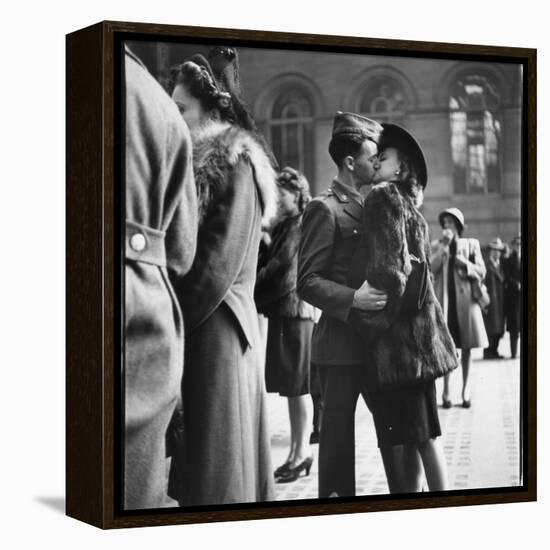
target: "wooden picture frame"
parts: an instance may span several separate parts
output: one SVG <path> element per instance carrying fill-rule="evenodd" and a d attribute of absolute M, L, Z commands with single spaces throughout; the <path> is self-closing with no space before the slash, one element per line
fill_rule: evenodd
<path fill-rule="evenodd" d="M 537 499 L 536 400 L 536 91 L 536 50 L 519 48 L 346 37 L 118 22 L 103 22 L 67 35 L 67 121 L 67 253 L 66 504 L 67 515 L 102 528 L 114 528 L 317 515 L 530 501 Z M 520 401 L 521 480 L 517 486 L 460 490 L 410 495 L 375 495 L 334 499 L 233 504 L 189 509 L 164 509 L 125 511 L 120 509 L 121 473 L 121 424 L 116 412 L 121 406 L 119 371 L 123 344 L 120 339 L 123 314 L 120 288 L 123 280 L 120 246 L 122 233 L 121 207 L 123 200 L 121 193 L 121 67 L 124 42 L 131 40 L 200 44 L 225 44 L 235 46 L 354 54 L 512 63 L 519 65 L 523 74 L 521 95 L 521 231 L 527 243 L 524 247 L 524 314 Z"/>

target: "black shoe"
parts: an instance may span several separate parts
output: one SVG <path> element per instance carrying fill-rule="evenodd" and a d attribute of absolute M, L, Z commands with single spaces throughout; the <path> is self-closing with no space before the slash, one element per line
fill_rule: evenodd
<path fill-rule="evenodd" d="M 319 442 L 319 432 L 317 431 L 313 431 L 310 435 L 309 443 L 312 444 L 318 444 Z"/>
<path fill-rule="evenodd" d="M 305 471 L 305 476 L 309 475 L 313 461 L 313 457 L 308 457 L 301 463 L 294 468 L 289 468 L 288 472 L 277 478 L 277 483 L 287 483 L 296 481 L 300 475 L 302 471 Z"/>
<path fill-rule="evenodd" d="M 466 409 L 469 409 L 471 406 L 471 400 L 463 400 L 462 407 Z"/>
<path fill-rule="evenodd" d="M 277 468 L 274 472 L 274 477 L 277 478 L 284 475 L 288 473 L 290 469 L 288 461 L 282 465 Z"/>
<path fill-rule="evenodd" d="M 445 409 L 449 409 L 452 407 L 452 403 L 450 400 L 443 398 L 442 403 L 442 407 Z"/>

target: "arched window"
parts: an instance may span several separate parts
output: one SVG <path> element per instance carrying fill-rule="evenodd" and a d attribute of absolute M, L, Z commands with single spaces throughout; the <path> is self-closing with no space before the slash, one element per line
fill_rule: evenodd
<path fill-rule="evenodd" d="M 407 111 L 410 107 L 407 95 L 400 82 L 396 79 L 387 75 L 378 75 L 370 78 L 362 94 L 359 104 L 359 111 L 368 117 L 383 122 L 402 123 Z"/>
<path fill-rule="evenodd" d="M 498 88 L 488 76 L 481 74 L 469 73 L 456 79 L 451 87 L 449 101 L 452 158 L 453 164 L 454 190 L 456 194 L 482 194 L 500 191 L 501 169 L 501 141 L 502 127 L 500 111 L 500 96 Z"/>
<path fill-rule="evenodd" d="M 267 122 L 269 140 L 275 156 L 281 167 L 290 166 L 302 171 L 311 182 L 313 178 L 313 135 L 312 131 L 313 113 L 312 102 L 307 91 L 298 85 L 290 85 L 279 92 L 272 104 Z"/>

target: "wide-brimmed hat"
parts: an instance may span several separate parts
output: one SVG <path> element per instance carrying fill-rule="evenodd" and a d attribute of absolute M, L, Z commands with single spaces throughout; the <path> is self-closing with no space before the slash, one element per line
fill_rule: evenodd
<path fill-rule="evenodd" d="M 375 121 L 354 113 L 337 111 L 333 123 L 332 138 L 341 136 L 358 137 L 365 140 L 370 140 L 378 144 L 382 131 L 382 127 L 379 123 Z"/>
<path fill-rule="evenodd" d="M 439 214 L 439 222 L 442 227 L 443 223 L 443 216 L 448 215 L 452 216 L 458 223 L 460 235 L 464 230 L 465 226 L 465 222 L 463 213 L 457 208 L 447 208 Z"/>
<path fill-rule="evenodd" d="M 417 170 L 418 181 L 423 189 L 426 187 L 428 179 L 427 165 L 423 151 L 420 145 L 410 132 L 398 125 L 387 123 L 382 124 L 383 130 L 380 145 L 380 150 L 389 147 L 393 147 L 406 153 L 414 164 Z"/>
<path fill-rule="evenodd" d="M 505 247 L 502 241 L 498 236 L 497 238 L 493 239 L 494 240 L 489 243 L 489 249 L 500 251 L 504 251 Z"/>

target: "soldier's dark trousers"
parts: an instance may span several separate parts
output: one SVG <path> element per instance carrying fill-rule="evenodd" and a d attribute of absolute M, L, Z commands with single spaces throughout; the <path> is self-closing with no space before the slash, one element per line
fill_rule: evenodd
<path fill-rule="evenodd" d="M 355 412 L 358 398 L 361 393 L 368 406 L 367 385 L 365 371 L 365 367 L 361 365 L 319 365 L 319 370 L 323 404 L 323 416 L 321 426 L 319 454 L 319 498 L 350 496 L 355 496 Z"/>

